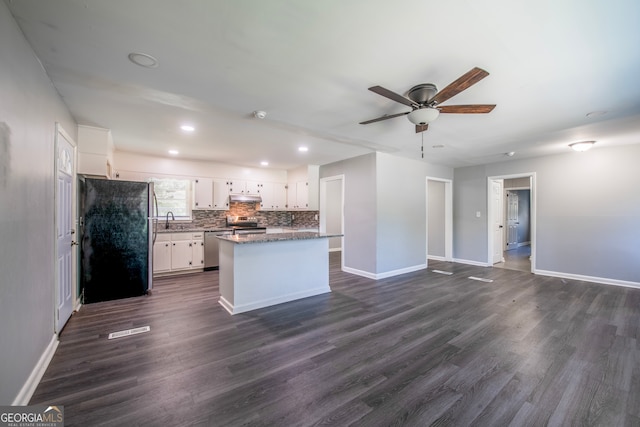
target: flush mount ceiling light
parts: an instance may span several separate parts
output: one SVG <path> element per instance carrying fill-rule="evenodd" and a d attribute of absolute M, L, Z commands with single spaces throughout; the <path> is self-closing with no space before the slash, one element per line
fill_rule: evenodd
<path fill-rule="evenodd" d="M 150 55 L 144 53 L 134 52 L 128 55 L 129 60 L 133 63 L 139 66 L 147 68 L 155 68 L 159 65 L 157 59 Z"/>
<path fill-rule="evenodd" d="M 593 111 L 586 114 L 587 119 L 588 118 L 591 118 L 605 115 L 608 112 L 603 110 L 604 111 Z"/>
<path fill-rule="evenodd" d="M 580 141 L 582 142 L 578 142 L 570 144 L 569 145 L 572 149 L 579 152 L 583 152 L 589 150 L 595 143 L 595 141 Z"/>
<path fill-rule="evenodd" d="M 181 125 L 180 127 L 183 131 L 188 132 L 193 132 L 195 131 L 195 127 L 191 125 Z"/>
<path fill-rule="evenodd" d="M 414 110 L 408 114 L 408 118 L 410 122 L 416 125 L 424 125 L 428 124 L 434 120 L 438 117 L 440 112 L 437 108 L 425 107 Z"/>
<path fill-rule="evenodd" d="M 267 114 L 265 111 L 257 110 L 253 112 L 254 117 L 259 119 L 263 119 L 265 118 Z"/>

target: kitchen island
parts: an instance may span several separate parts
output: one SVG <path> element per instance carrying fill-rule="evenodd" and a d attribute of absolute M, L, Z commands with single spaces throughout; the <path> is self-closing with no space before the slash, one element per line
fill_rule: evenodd
<path fill-rule="evenodd" d="M 260 234 L 219 236 L 219 279 L 220 297 L 219 302 L 231 315 L 312 296 L 330 292 L 329 281 L 329 255 L 328 238 L 342 236 L 333 234 L 325 234 L 313 232 L 296 232 L 292 233 Z"/>

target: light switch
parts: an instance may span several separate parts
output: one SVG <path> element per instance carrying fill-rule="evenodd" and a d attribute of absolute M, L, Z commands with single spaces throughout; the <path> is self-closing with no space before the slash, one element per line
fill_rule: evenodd
<path fill-rule="evenodd" d="M 476 218 L 480 218 L 481 216 L 481 211 L 476 211 Z"/>

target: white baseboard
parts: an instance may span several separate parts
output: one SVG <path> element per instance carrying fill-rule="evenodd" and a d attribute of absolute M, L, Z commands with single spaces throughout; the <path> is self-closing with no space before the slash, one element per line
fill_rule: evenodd
<path fill-rule="evenodd" d="M 428 255 L 427 258 L 429 260 L 439 261 L 443 261 L 445 262 L 449 261 L 446 257 L 433 255 Z"/>
<path fill-rule="evenodd" d="M 492 265 L 485 262 L 481 262 L 469 260 L 459 259 L 454 259 L 453 262 L 464 264 L 472 265 L 474 266 L 489 267 Z"/>
<path fill-rule="evenodd" d="M 12 403 L 12 406 L 24 406 L 28 404 L 54 355 L 59 343 L 57 335 L 54 334 L 51 340 L 32 371 L 27 380 Z"/>
<path fill-rule="evenodd" d="M 395 276 L 412 272 L 428 268 L 426 264 L 417 265 L 401 269 L 393 270 L 381 273 L 373 273 L 365 271 L 355 269 L 345 266 L 342 270 L 346 272 L 375 280 L 377 280 Z"/>
<path fill-rule="evenodd" d="M 229 313 L 233 315 L 257 309 L 271 306 L 300 299 L 323 294 L 332 292 L 328 285 L 322 287 L 311 289 L 271 298 L 240 305 L 235 305 L 231 303 L 222 296 L 219 297 L 219 302 Z"/>
<path fill-rule="evenodd" d="M 611 285 L 635 288 L 640 288 L 640 282 L 625 281 L 621 280 L 606 278 L 574 274 L 536 269 L 533 273 L 539 275 L 555 277 L 568 279 L 573 280 L 590 282 Z"/>
<path fill-rule="evenodd" d="M 331 248 L 330 247 L 329 252 L 341 252 L 342 250 L 342 248 Z"/>

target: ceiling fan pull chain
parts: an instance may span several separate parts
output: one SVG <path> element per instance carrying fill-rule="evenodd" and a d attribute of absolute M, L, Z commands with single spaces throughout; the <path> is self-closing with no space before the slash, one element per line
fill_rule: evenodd
<path fill-rule="evenodd" d="M 423 160 L 424 158 L 424 132 L 422 132 L 421 135 L 422 139 L 421 150 L 421 156 Z"/>

